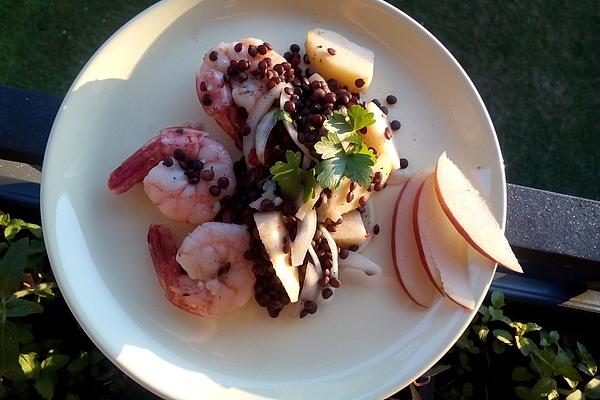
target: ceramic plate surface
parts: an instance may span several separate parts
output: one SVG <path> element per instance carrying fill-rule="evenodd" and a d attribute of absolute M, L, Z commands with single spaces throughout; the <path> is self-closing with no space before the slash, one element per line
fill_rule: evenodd
<path fill-rule="evenodd" d="M 394 140 L 402 157 L 409 158 L 412 170 L 434 163 L 441 152 L 447 150 L 450 157 L 479 183 L 499 221 L 505 220 L 505 183 L 502 159 L 493 127 L 481 99 L 463 70 L 441 44 L 411 18 L 379 1 L 217 1 L 179 0 L 160 3 L 139 15 L 110 38 L 88 63 L 70 89 L 53 126 L 43 168 L 42 209 L 47 248 L 59 285 L 73 313 L 91 338 L 112 361 L 147 388 L 164 397 L 188 399 L 343 399 L 382 398 L 408 384 L 441 357 L 457 339 L 474 315 L 441 298 L 428 310 L 417 309 L 402 291 L 391 264 L 390 241 L 392 206 L 400 187 L 390 187 L 375 197 L 376 221 L 382 228 L 363 253 L 384 267 L 384 277 L 369 280 L 348 272 L 331 302 L 322 306 L 314 317 L 299 319 L 287 314 L 273 320 L 254 303 L 227 316 L 202 318 L 178 310 L 165 299 L 151 264 L 146 242 L 149 223 L 166 223 L 175 229 L 180 237 L 193 227 L 167 222 L 149 202 L 139 186 L 119 197 L 108 192 L 106 182 L 111 170 L 163 127 L 200 124 L 224 143 L 237 159 L 239 153 L 225 134 L 203 112 L 196 97 L 194 80 L 204 52 L 219 42 L 251 36 L 270 41 L 282 54 L 290 43 L 303 43 L 306 31 L 315 26 L 337 31 L 374 52 L 376 61 L 373 82 L 367 97 L 384 99 L 387 94 L 396 94 L 399 103 L 390 107 L 390 116 L 403 122 Z M 471 253 L 469 267 L 479 306 L 488 288 L 494 266 Z"/>

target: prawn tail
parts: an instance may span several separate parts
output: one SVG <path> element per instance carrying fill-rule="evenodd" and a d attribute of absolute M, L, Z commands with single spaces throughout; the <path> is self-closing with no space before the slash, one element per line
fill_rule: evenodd
<path fill-rule="evenodd" d="M 198 72 L 196 75 L 196 88 L 197 96 L 205 112 L 214 119 L 217 123 L 234 141 L 237 147 L 241 149 L 241 128 L 245 120 L 237 118 L 230 88 L 222 83 L 222 79 L 218 73 L 212 71 L 210 72 Z M 204 96 L 210 97 L 210 102 L 203 101 Z"/>
<path fill-rule="evenodd" d="M 177 253 L 177 247 L 171 232 L 166 226 L 153 224 L 149 226 L 148 237 L 148 245 L 149 251 L 157 276 L 162 287 L 166 290 L 177 280 L 177 277 L 180 273 L 180 267 L 175 258 Z"/>
<path fill-rule="evenodd" d="M 203 289 L 198 288 L 197 284 L 188 276 L 181 273 L 181 268 L 176 260 L 177 248 L 171 232 L 166 226 L 153 224 L 149 227 L 148 236 L 148 247 L 159 283 L 163 287 L 165 296 L 173 305 L 184 311 L 197 315 L 203 316 L 208 314 L 208 307 L 209 301 L 207 292 Z"/>
<path fill-rule="evenodd" d="M 110 174 L 108 181 L 108 186 L 109 190 L 116 194 L 121 194 L 126 192 L 136 184 L 142 182 L 144 178 L 153 167 L 162 159 L 163 151 L 160 137 L 155 137 L 148 142 L 129 157 L 118 167 Z"/>

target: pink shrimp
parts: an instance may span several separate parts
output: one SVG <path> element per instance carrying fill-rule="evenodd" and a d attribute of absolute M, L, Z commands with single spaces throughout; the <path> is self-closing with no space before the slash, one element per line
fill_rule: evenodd
<path fill-rule="evenodd" d="M 175 221 L 197 224 L 213 219 L 220 210 L 220 198 L 233 193 L 236 184 L 232 160 L 226 149 L 217 141 L 210 138 L 206 132 L 190 128 L 168 128 L 163 130 L 133 154 L 111 173 L 108 182 L 109 189 L 116 194 L 124 193 L 136 184 L 142 182 L 147 196 L 165 216 Z M 175 161 L 172 157 L 182 158 L 184 154 L 185 160 Z"/>
<path fill-rule="evenodd" d="M 261 40 L 253 38 L 246 38 L 234 43 L 221 43 L 208 51 L 205 55 L 200 69 L 196 76 L 196 88 L 199 99 L 206 113 L 214 119 L 235 142 L 237 146 L 241 148 L 242 137 L 248 133 L 245 124 L 260 99 L 269 91 L 267 73 L 272 70 L 275 65 L 285 63 L 285 59 L 272 49 L 271 45 Z M 242 64 L 237 63 L 243 60 Z"/>
<path fill-rule="evenodd" d="M 245 226 L 215 222 L 208 222 L 199 226 L 185 238 L 178 251 L 170 230 L 164 226 L 151 224 L 148 234 L 148 246 L 157 276 L 168 300 L 182 310 L 199 315 L 218 315 L 230 312 L 242 307 L 252 298 L 254 292 L 255 276 L 252 270 L 252 263 L 244 258 L 243 254 L 250 244 L 250 237 Z"/>

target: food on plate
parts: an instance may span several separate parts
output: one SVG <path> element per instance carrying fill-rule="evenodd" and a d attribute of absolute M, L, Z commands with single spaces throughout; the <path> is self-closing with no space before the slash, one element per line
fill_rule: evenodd
<path fill-rule="evenodd" d="M 391 240 L 392 257 L 395 269 L 401 285 L 410 298 L 418 305 L 428 308 L 436 298 L 436 286 L 441 292 L 441 283 L 429 278 L 426 270 L 422 264 L 415 238 L 416 231 L 413 224 L 413 211 L 417 193 L 422 184 L 434 171 L 434 167 L 427 167 L 415 173 L 402 188 L 397 198 L 394 210 Z"/>
<path fill-rule="evenodd" d="M 205 132 L 190 128 L 174 127 L 163 130 L 139 149 L 110 174 L 108 186 L 113 193 L 122 194 L 138 183 L 143 182 L 144 191 L 153 204 L 167 217 L 175 221 L 197 224 L 212 220 L 220 210 L 220 201 L 223 197 L 232 194 L 236 183 L 231 157 L 222 144 L 212 138 Z"/>
<path fill-rule="evenodd" d="M 371 82 L 373 76 L 374 56 L 373 52 L 357 44 L 352 42 L 345 37 L 335 32 L 319 28 L 314 28 L 307 33 L 305 47 L 311 64 L 319 74 L 329 78 L 335 79 L 343 86 L 347 86 L 351 92 L 365 92 L 368 88 Z"/>
<path fill-rule="evenodd" d="M 489 259 L 506 267 L 516 272 L 523 272 L 503 233 L 487 204 L 480 194 L 457 166 L 443 153 L 438 160 L 435 173 L 435 187 L 438 199 L 445 214 L 456 229 L 476 250 Z"/>
<path fill-rule="evenodd" d="M 421 260 L 430 277 L 449 299 L 461 306 L 473 310 L 475 305 L 474 292 L 469 274 L 467 260 L 467 244 L 454 228 L 445 216 L 436 197 L 433 178 L 431 174 L 421 185 L 416 195 L 413 218 L 415 227 L 415 237 Z"/>
<path fill-rule="evenodd" d="M 391 246 L 394 263 L 401 285 L 412 300 L 420 306 L 429 307 L 435 299 L 435 288 L 444 296 L 466 309 L 474 310 L 476 299 L 474 290 L 471 285 L 467 255 L 469 245 L 488 258 L 492 258 L 480 249 L 488 249 L 497 256 L 492 261 L 507 260 L 511 268 L 517 272 L 522 271 L 503 233 L 484 200 L 468 179 L 444 153 L 439 157 L 437 165 L 421 169 L 410 178 L 399 194 L 395 204 L 394 221 Z M 460 222 L 465 220 L 466 229 Z"/>
<path fill-rule="evenodd" d="M 200 315 L 218 315 L 239 309 L 252 298 L 274 318 L 290 303 L 300 319 L 314 313 L 342 287 L 341 277 L 348 268 L 363 271 L 362 277 L 382 276 L 384 268 L 358 252 L 379 232 L 379 224 L 371 225 L 373 197 L 390 185 L 405 184 L 407 160 L 399 157 L 392 133 L 400 128 L 399 121 L 388 122 L 388 109 L 377 100 L 361 98 L 372 80 L 374 54 L 334 32 L 314 28 L 307 34 L 305 55 L 296 43 L 281 55 L 267 42 L 253 38 L 219 44 L 205 53 L 195 81 L 199 103 L 241 150 L 241 157 L 234 162 L 222 144 L 205 132 L 190 128 L 169 128 L 162 131 L 121 164 L 109 177 L 108 188 L 119 195 L 141 181 L 148 196 L 162 213 L 173 220 L 193 224 L 178 250 L 169 227 L 151 224 L 148 234 L 149 251 L 160 283 L 168 300 L 183 310 Z M 418 306 L 430 307 L 439 292 L 464 308 L 471 309 L 476 305 L 467 263 L 467 241 L 490 258 L 519 266 L 508 245 L 495 243 L 505 238 L 490 212 L 459 169 L 442 154 L 436 169 L 425 168 L 410 178 L 398 196 L 393 213 L 392 246 L 393 263 L 402 286 Z M 387 105 L 396 104 L 397 98 L 392 95 L 386 97 Z M 480 219 L 474 222 L 469 213 Z"/>
<path fill-rule="evenodd" d="M 182 310 L 199 315 L 218 315 L 233 311 L 243 306 L 252 298 L 255 280 L 251 264 L 243 255 L 249 245 L 249 234 L 244 226 L 214 222 L 207 222 L 200 225 L 186 237 L 178 250 L 169 228 L 161 225 L 151 225 L 148 234 L 148 246 L 157 276 L 168 300 Z"/>
<path fill-rule="evenodd" d="M 250 150 L 254 145 L 255 131 L 261 119 L 271 107 L 274 100 L 278 98 L 284 85 L 282 85 L 284 72 L 289 70 L 290 65 L 282 56 L 278 54 L 268 42 L 253 38 L 248 38 L 232 43 L 221 43 L 206 52 L 201 66 L 196 76 L 196 91 L 204 111 L 216 121 L 238 146 L 245 149 L 244 155 L 248 159 Z"/>

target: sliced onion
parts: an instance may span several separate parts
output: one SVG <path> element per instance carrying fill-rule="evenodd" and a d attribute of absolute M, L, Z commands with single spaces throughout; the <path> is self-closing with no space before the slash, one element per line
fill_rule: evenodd
<path fill-rule="evenodd" d="M 249 161 L 251 150 L 255 147 L 256 139 L 256 129 L 259 122 L 272 106 L 273 102 L 279 97 L 286 83 L 281 82 L 266 93 L 258 100 L 246 122 L 250 129 L 249 134 L 243 137 L 243 153 L 246 160 Z"/>
<path fill-rule="evenodd" d="M 302 290 L 299 296 L 299 300 L 297 304 L 297 312 L 300 313 L 304 308 L 306 301 L 316 301 L 319 294 L 319 286 L 318 282 L 322 276 L 320 267 L 315 267 L 310 261 L 307 264 Z"/>
<path fill-rule="evenodd" d="M 366 275 L 371 276 L 382 276 L 383 271 L 381 266 L 373 262 L 366 257 L 358 253 L 349 250 L 348 255 L 345 259 L 339 258 L 339 266 L 342 268 L 351 268 L 363 271 Z"/>
<path fill-rule="evenodd" d="M 339 274 L 338 257 L 338 249 L 337 245 L 330 232 L 322 225 L 320 225 L 319 228 L 321 231 L 328 244 L 328 246 L 332 255 L 332 265 L 330 271 L 330 278 L 338 278 Z"/>
<path fill-rule="evenodd" d="M 273 109 L 266 113 L 260 121 L 256 129 L 256 142 L 255 146 L 257 158 L 263 165 L 265 161 L 265 150 L 269 136 L 276 122 L 274 116 L 277 109 Z"/>
<path fill-rule="evenodd" d="M 310 152 L 306 146 L 299 142 L 297 129 L 295 123 L 291 121 L 284 120 L 283 122 L 286 129 L 291 138 L 298 147 L 302 152 L 304 156 L 302 160 L 302 168 L 307 169 L 311 161 L 319 162 L 310 154 Z M 291 96 L 286 93 L 283 89 L 280 95 L 280 109 L 284 111 L 285 102 L 290 100 Z M 289 82 L 285 87 L 294 88 Z"/>
<path fill-rule="evenodd" d="M 373 236 L 370 232 L 371 232 L 374 225 L 375 212 L 374 201 L 367 201 L 366 209 L 361 215 L 365 229 L 368 233 L 365 241 L 359 245 L 358 252 L 361 252 L 369 243 Z"/>
<path fill-rule="evenodd" d="M 315 196 L 307 201 L 302 203 L 299 207 L 298 211 L 295 215 L 295 217 L 303 221 L 308 212 L 314 208 L 314 206 L 318 200 L 323 189 L 317 184 L 315 188 Z M 302 196 L 299 201 L 301 202 L 304 200 Z"/>
<path fill-rule="evenodd" d="M 322 81 L 326 82 L 326 81 L 321 75 L 317 73 L 313 73 L 309 78 L 308 77 L 309 83 L 311 83 L 315 81 Z"/>
<path fill-rule="evenodd" d="M 317 227 L 317 215 L 315 209 L 309 211 L 304 219 L 297 222 L 297 234 L 291 246 L 291 260 L 292 266 L 298 266 L 302 264 L 308 250 L 311 246 L 311 242 Z"/>
<path fill-rule="evenodd" d="M 312 261 L 316 268 L 322 269 L 320 261 L 313 246 L 311 245 L 308 249 L 308 253 Z"/>
<path fill-rule="evenodd" d="M 389 185 L 403 185 L 409 179 L 412 174 L 412 173 L 408 168 L 406 169 L 397 169 L 391 172 L 386 182 Z"/>

